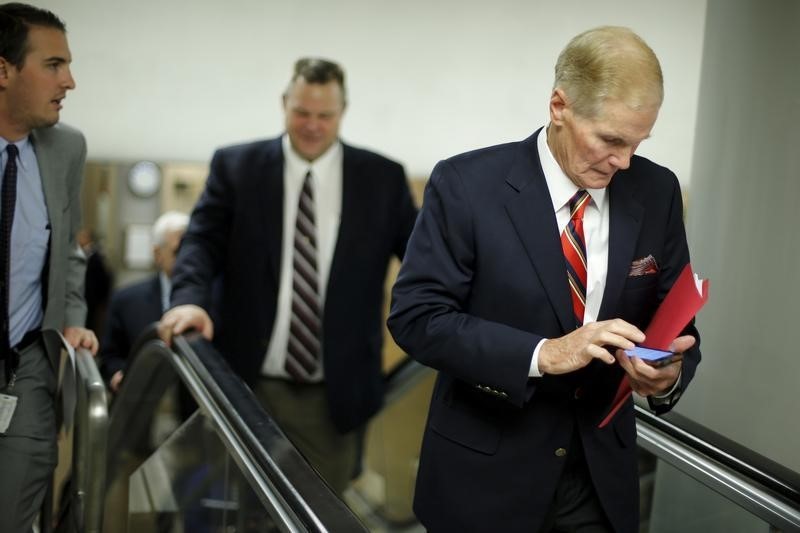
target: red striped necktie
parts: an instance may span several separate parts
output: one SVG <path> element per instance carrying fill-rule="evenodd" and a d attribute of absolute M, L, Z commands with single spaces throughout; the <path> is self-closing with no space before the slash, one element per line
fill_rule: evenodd
<path fill-rule="evenodd" d="M 583 227 L 583 220 L 584 212 L 591 199 L 589 193 L 584 190 L 578 190 L 569 201 L 570 219 L 561 236 L 561 243 L 566 262 L 567 273 L 575 318 L 576 328 L 583 325 L 586 298 L 587 271 L 586 248 Z"/>

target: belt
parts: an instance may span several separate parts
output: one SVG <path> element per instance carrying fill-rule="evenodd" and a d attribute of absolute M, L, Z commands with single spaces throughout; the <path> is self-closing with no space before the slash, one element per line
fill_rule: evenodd
<path fill-rule="evenodd" d="M 37 329 L 27 332 L 23 337 L 19 343 L 12 348 L 13 351 L 20 353 L 27 349 L 41 339 L 41 330 Z"/>
<path fill-rule="evenodd" d="M 21 353 L 41 339 L 41 330 L 30 330 L 25 334 L 20 342 L 9 350 L 5 357 L 5 369 L 6 385 L 13 384 L 13 376 L 19 365 Z"/>

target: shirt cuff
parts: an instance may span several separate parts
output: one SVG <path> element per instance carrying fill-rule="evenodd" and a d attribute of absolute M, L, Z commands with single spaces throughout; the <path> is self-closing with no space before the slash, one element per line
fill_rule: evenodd
<path fill-rule="evenodd" d="M 667 392 L 660 394 L 656 395 L 652 395 L 651 398 L 657 406 L 668 402 L 674 393 L 679 387 L 681 380 L 682 374 L 682 370 L 681 370 L 675 382 L 671 388 Z"/>
<path fill-rule="evenodd" d="M 543 373 L 539 371 L 538 361 L 540 349 L 543 344 L 547 339 L 541 339 L 533 351 L 528 377 L 542 377 Z"/>

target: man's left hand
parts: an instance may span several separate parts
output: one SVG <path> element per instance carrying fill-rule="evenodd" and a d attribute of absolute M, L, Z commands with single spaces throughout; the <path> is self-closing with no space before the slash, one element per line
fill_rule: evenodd
<path fill-rule="evenodd" d="M 63 331 L 63 335 L 67 342 L 74 348 L 84 348 L 90 351 L 92 355 L 96 355 L 98 348 L 98 341 L 93 331 L 80 327 L 66 327 Z"/>
<path fill-rule="evenodd" d="M 655 367 L 643 361 L 637 357 L 630 357 L 620 348 L 616 353 L 616 359 L 628 375 L 631 388 L 638 394 L 645 396 L 650 396 L 664 394 L 672 388 L 680 374 L 682 363 L 682 358 L 678 358 L 675 362 L 662 367 Z M 677 338 L 670 347 L 670 351 L 677 353 L 682 353 L 691 348 L 696 342 L 694 337 L 688 335 Z"/>

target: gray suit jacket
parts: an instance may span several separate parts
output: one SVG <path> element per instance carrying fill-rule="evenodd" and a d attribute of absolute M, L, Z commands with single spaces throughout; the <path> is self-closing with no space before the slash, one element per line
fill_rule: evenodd
<path fill-rule="evenodd" d="M 60 340 L 57 333 L 69 326 L 85 326 L 86 308 L 84 297 L 85 257 L 75 240 L 75 235 L 80 226 L 80 196 L 86 153 L 86 142 L 80 131 L 63 124 L 58 124 L 52 127 L 33 130 L 31 136 L 41 176 L 51 229 L 47 278 L 42 281 L 46 283 L 47 290 L 42 330 L 50 361 L 56 370 L 60 351 Z"/>

